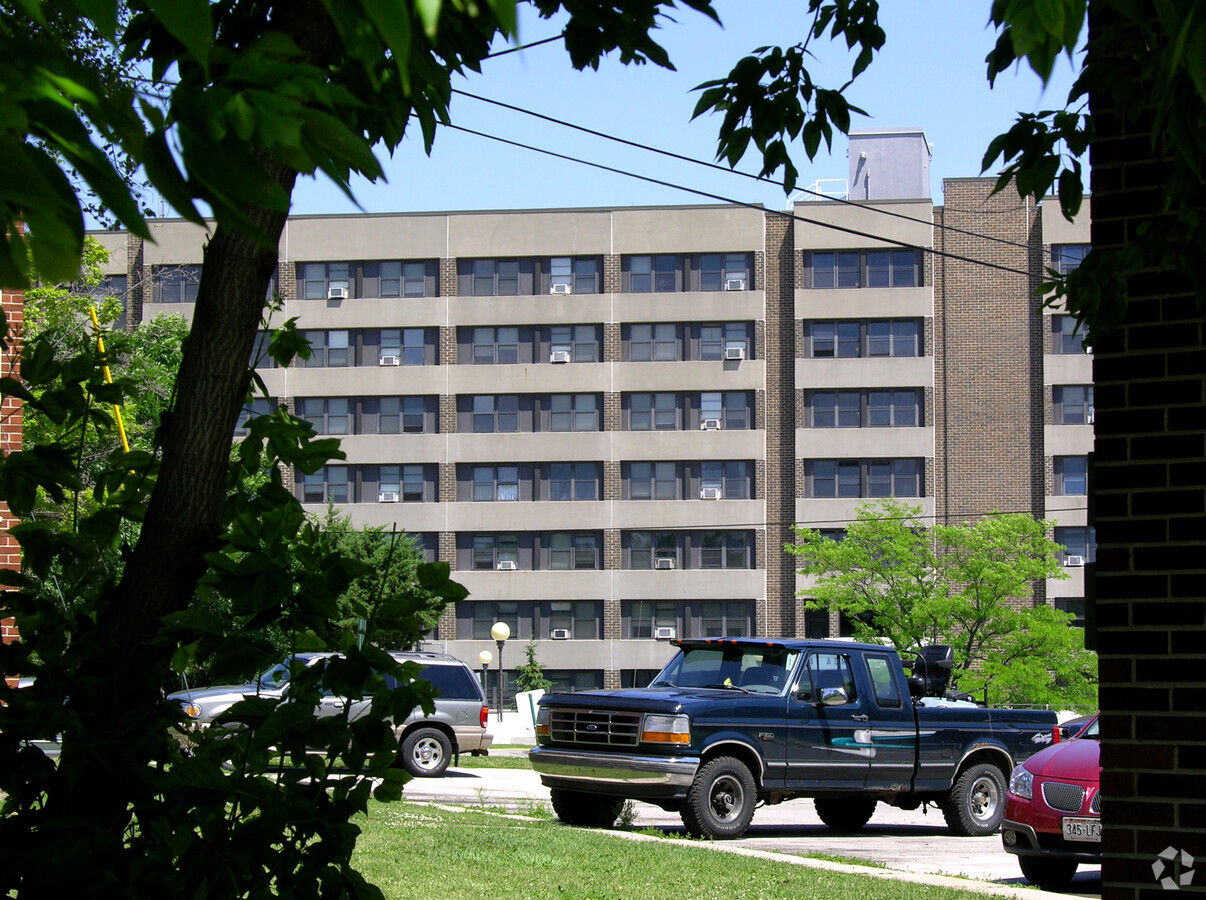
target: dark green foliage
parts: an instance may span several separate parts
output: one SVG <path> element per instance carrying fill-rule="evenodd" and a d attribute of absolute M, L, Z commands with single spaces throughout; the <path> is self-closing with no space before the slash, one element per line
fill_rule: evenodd
<path fill-rule="evenodd" d="M 538 648 L 534 641 L 529 641 L 525 646 L 525 663 L 516 669 L 515 682 L 517 689 L 521 691 L 549 690 L 553 687 L 553 683 L 543 676 L 543 667 L 537 658 Z"/>

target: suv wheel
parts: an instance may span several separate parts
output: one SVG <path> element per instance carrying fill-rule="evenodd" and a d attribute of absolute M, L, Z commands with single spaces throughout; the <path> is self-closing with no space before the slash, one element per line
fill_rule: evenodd
<path fill-rule="evenodd" d="M 402 743 L 401 762 L 406 771 L 417 777 L 436 777 L 442 775 L 448 767 L 451 754 L 451 744 L 446 735 L 440 730 L 431 728 L 423 728 L 410 733 Z"/>

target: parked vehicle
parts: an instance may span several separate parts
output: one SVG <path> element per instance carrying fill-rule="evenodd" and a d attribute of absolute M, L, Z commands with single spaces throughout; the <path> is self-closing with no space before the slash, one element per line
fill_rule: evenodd
<path fill-rule="evenodd" d="M 433 713 L 425 717 L 418 708 L 403 722 L 394 725 L 400 747 L 399 763 L 411 774 L 420 777 L 435 777 L 443 774 L 452 759 L 464 751 L 476 756 L 487 752 L 494 738 L 486 732 L 487 710 L 485 697 L 474 673 L 467 664 L 450 655 L 424 652 L 392 652 L 391 656 L 400 663 L 413 662 L 421 667 L 419 678 L 429 681 L 438 692 Z M 179 691 L 169 695 L 169 699 L 178 701 L 196 727 L 206 727 L 237 702 L 251 696 L 284 698 L 289 690 L 290 661 L 286 660 L 265 671 L 255 683 Z M 345 698 L 324 696 L 315 711 L 318 716 L 343 715 Z M 331 653 L 303 653 L 294 657 L 308 665 L 336 655 Z M 349 717 L 353 720 L 367 712 L 369 700 L 352 702 Z M 390 688 L 395 686 L 391 676 L 385 676 Z"/>
<path fill-rule="evenodd" d="M 1002 827 L 1002 840 L 1005 851 L 1017 856 L 1023 875 L 1031 883 L 1044 887 L 1062 887 L 1072 879 L 1081 863 L 1101 863 L 1101 841 L 1100 746 L 1097 717 L 1093 717 L 1075 737 L 1042 750 L 1014 769 L 1010 778 Z"/>
<path fill-rule="evenodd" d="M 626 799 L 640 799 L 679 813 L 691 835 L 734 838 L 747 831 L 757 803 L 772 804 L 795 798 L 813 798 L 819 817 L 832 828 L 854 831 L 866 824 L 879 801 L 911 810 L 935 802 L 955 834 L 975 835 L 995 832 L 1001 821 L 1008 771 L 1053 739 L 1054 712 L 983 709 L 970 704 L 934 708 L 919 706 L 914 699 L 944 692 L 951 667 L 951 648 L 929 649 L 908 679 L 896 652 L 883 646 L 843 642 L 743 638 L 677 641 L 679 652 L 646 689 L 544 695 L 536 721 L 537 747 L 530 752 L 531 763 L 551 792 L 554 811 L 568 824 L 610 826 Z"/>

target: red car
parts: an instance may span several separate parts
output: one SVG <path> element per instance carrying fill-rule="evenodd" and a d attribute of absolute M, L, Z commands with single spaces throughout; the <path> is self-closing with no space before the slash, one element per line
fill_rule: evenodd
<path fill-rule="evenodd" d="M 1044 887 L 1062 887 L 1072 879 L 1080 863 L 1099 864 L 1101 860 L 1100 775 L 1100 746 L 1098 734 L 1098 720 L 1095 715 L 1074 738 L 1056 743 L 1035 754 L 1013 770 L 1010 780 L 1001 830 L 1004 850 L 1018 856 L 1023 876 L 1032 883 Z"/>

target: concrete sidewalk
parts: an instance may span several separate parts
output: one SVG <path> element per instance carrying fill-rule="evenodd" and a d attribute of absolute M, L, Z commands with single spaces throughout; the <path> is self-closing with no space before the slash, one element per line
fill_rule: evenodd
<path fill-rule="evenodd" d="M 486 727 L 487 733 L 493 736 L 493 747 L 512 745 L 535 746 L 535 735 L 526 718 L 521 716 L 515 709 L 503 710 L 501 722 L 498 718 L 498 711 L 494 708 L 490 708 L 489 717 Z"/>

